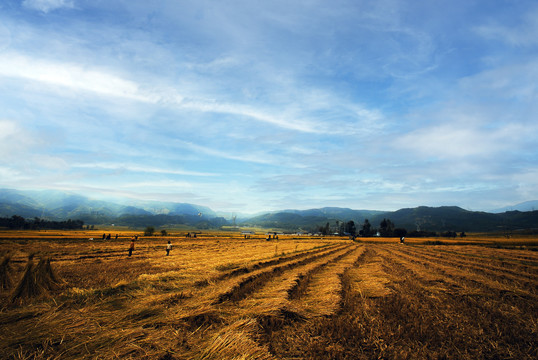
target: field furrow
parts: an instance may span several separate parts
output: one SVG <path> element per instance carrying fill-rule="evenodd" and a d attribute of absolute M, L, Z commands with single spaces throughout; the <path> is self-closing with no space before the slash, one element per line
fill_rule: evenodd
<path fill-rule="evenodd" d="M 419 254 L 415 253 L 411 250 L 398 247 L 393 250 L 398 256 L 405 257 L 413 262 L 427 264 L 432 268 L 437 270 L 443 272 L 445 276 L 454 278 L 470 283 L 478 284 L 479 287 L 486 287 L 487 291 L 493 291 L 503 295 L 509 293 L 514 295 L 538 299 L 536 292 L 538 284 L 531 279 L 523 279 L 516 277 L 505 275 L 496 271 L 489 271 L 479 267 L 462 265 L 458 258 L 452 259 L 441 259 L 423 254 Z"/>
<path fill-rule="evenodd" d="M 436 296 L 456 298 L 460 304 L 470 303 L 472 308 L 463 310 L 462 314 L 479 313 L 482 317 L 485 314 L 503 323 L 510 323 L 520 329 L 526 329 L 532 333 L 533 322 L 527 323 L 514 323 L 514 314 L 537 314 L 538 308 L 535 301 L 530 301 L 528 297 L 505 292 L 496 288 L 489 287 L 486 282 L 481 282 L 474 279 L 459 275 L 447 271 L 441 266 L 426 262 L 415 261 L 414 259 L 404 259 L 401 255 L 394 252 L 389 253 L 385 251 L 384 255 L 389 265 L 392 270 L 410 274 L 425 289 Z M 426 272 L 429 276 L 423 276 Z M 432 279 L 432 276 L 439 279 Z"/>
<path fill-rule="evenodd" d="M 289 292 L 288 298 L 291 303 L 289 307 L 307 317 L 321 316 L 325 316 L 335 313 L 340 305 L 341 301 L 341 276 L 345 270 L 351 267 L 364 252 L 364 247 L 361 246 L 353 249 L 326 263 L 313 269 L 307 273 L 302 273 L 296 281 L 293 288 Z"/>
<path fill-rule="evenodd" d="M 298 319 L 281 323 L 277 330 L 261 337 L 277 358 L 312 359 L 338 358 L 344 359 L 399 358 L 429 359 L 434 358 L 505 358 L 532 359 L 536 357 L 536 315 L 526 318 L 526 312 L 517 307 L 518 301 L 513 301 L 504 307 L 496 292 L 487 291 L 478 282 L 470 281 L 464 289 L 458 285 L 463 280 L 459 277 L 452 278 L 431 264 L 405 258 L 393 245 L 368 246 L 363 255 L 353 268 L 348 268 L 342 276 L 342 305 L 339 312 L 327 318 L 315 318 L 308 322 Z"/>
<path fill-rule="evenodd" d="M 484 257 L 476 258 L 476 254 L 472 253 L 477 250 L 475 248 L 467 247 L 467 253 L 463 252 L 464 251 L 456 252 L 448 251 L 444 249 L 440 249 L 436 247 L 432 248 L 427 248 L 419 246 L 413 246 L 401 250 L 403 251 L 407 250 L 408 253 L 419 254 L 441 260 L 449 260 L 455 265 L 463 267 L 476 269 L 478 271 L 482 270 L 492 272 L 496 272 L 505 276 L 512 276 L 526 280 L 534 279 L 538 273 L 538 267 L 517 265 L 519 266 L 515 266 L 509 262 L 509 259 L 497 260 L 498 259 Z"/>
<path fill-rule="evenodd" d="M 269 322 L 278 322 L 288 319 L 303 318 L 303 315 L 290 310 L 289 294 L 301 275 L 326 266 L 331 263 L 336 262 L 349 255 L 356 249 L 356 245 L 348 244 L 342 247 L 315 254 L 301 260 L 278 265 L 249 276 L 244 279 L 227 292 L 220 295 L 213 305 L 219 312 L 227 314 L 227 321 L 219 324 L 213 324 L 211 331 L 205 334 L 206 339 L 204 347 L 212 350 L 206 354 L 207 358 L 220 359 L 228 350 L 229 344 L 221 342 L 223 338 L 232 339 L 237 337 L 239 331 L 242 335 L 241 340 L 235 339 L 233 347 L 256 349 L 256 358 L 271 358 L 269 352 L 263 353 L 264 346 L 252 345 L 252 341 L 256 340 L 260 326 L 264 326 Z M 252 327 L 253 322 L 257 327 Z"/>
<path fill-rule="evenodd" d="M 244 309 L 249 316 L 254 317 L 262 316 L 283 310 L 297 312 L 291 307 L 290 296 L 290 292 L 292 292 L 302 275 L 317 271 L 328 266 L 328 264 L 340 261 L 344 257 L 348 255 L 355 249 L 352 245 L 338 251 L 302 264 L 296 267 L 290 268 L 271 279 L 256 291 L 236 305 L 236 309 Z"/>
<path fill-rule="evenodd" d="M 341 250 L 338 248 L 324 252 L 313 254 L 305 258 L 298 260 L 285 262 L 276 266 L 272 266 L 267 269 L 263 269 L 241 279 L 241 281 L 228 290 L 219 295 L 216 301 L 216 304 L 220 304 L 227 301 L 235 302 L 244 299 L 257 289 L 261 287 L 266 283 L 270 281 L 275 277 L 280 276 L 288 271 L 331 255 Z"/>
<path fill-rule="evenodd" d="M 254 271 L 280 264 L 290 261 L 305 258 L 317 254 L 325 252 L 329 249 L 338 248 L 343 245 L 336 244 L 325 247 L 307 251 L 298 254 L 294 254 L 286 256 L 282 256 L 276 259 L 269 260 L 257 262 L 253 264 L 244 266 L 231 270 L 220 275 L 211 280 L 213 282 L 218 281 L 250 273 Z"/>
<path fill-rule="evenodd" d="M 529 303 L 527 299 L 519 297 L 503 297 L 493 291 L 485 291 L 479 282 L 472 281 L 466 284 L 471 288 L 475 286 L 476 290 L 460 292 L 456 291 L 438 291 L 439 289 L 431 286 L 431 278 L 419 276 L 427 272 L 438 271 L 437 276 L 445 276 L 449 275 L 440 267 L 424 266 L 420 263 L 402 261 L 399 255 L 385 250 L 383 256 L 387 263 L 387 270 L 391 270 L 393 274 L 399 274 L 403 277 L 407 274 L 413 274 L 409 278 L 417 284 L 413 287 L 418 289 L 416 296 L 423 296 L 425 301 L 431 301 L 440 302 L 434 307 L 442 313 L 450 315 L 446 318 L 452 321 L 458 320 L 463 323 L 457 327 L 472 330 L 476 336 L 483 334 L 491 339 L 495 339 L 496 343 L 512 346 L 519 343 L 527 343 L 524 354 L 536 353 L 536 349 L 531 346 L 536 335 L 536 316 L 538 308 L 535 302 Z M 458 276 L 456 280 L 461 284 L 465 282 L 465 278 Z"/>

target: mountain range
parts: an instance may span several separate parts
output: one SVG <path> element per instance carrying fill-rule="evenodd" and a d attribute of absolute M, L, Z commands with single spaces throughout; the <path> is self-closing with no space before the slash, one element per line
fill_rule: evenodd
<path fill-rule="evenodd" d="M 128 206 L 122 203 L 97 200 L 93 200 L 78 194 L 52 190 L 30 191 L 22 191 L 10 189 L 0 189 L 0 217 L 18 215 L 27 218 L 37 217 L 63 220 L 67 218 L 89 220 L 89 219 L 110 218 L 128 215 L 196 215 L 200 214 L 208 218 L 218 217 L 216 213 L 208 207 L 184 203 L 149 201 L 144 201 L 133 199 L 126 200 L 122 198 L 121 202 L 127 202 Z"/>
<path fill-rule="evenodd" d="M 529 201 L 489 212 L 470 211 L 454 206 L 404 208 L 396 211 L 362 210 L 355 210 L 347 208 L 332 207 L 304 210 L 291 209 L 265 213 L 250 217 L 240 217 L 236 225 L 298 231 L 302 230 L 311 231 L 328 223 L 355 221 L 358 228 L 366 219 L 376 228 L 383 219 L 390 219 L 395 226 L 409 230 L 436 231 L 463 231 L 467 232 L 486 231 L 499 231 L 538 228 L 538 205 L 538 201 Z M 54 220 L 79 219 L 88 224 L 101 224 L 112 223 L 134 227 L 153 225 L 158 226 L 165 226 L 173 224 L 180 224 L 202 228 L 210 228 L 233 224 L 232 220 L 227 220 L 208 207 L 185 203 L 147 201 L 124 199 L 114 202 L 90 199 L 82 195 L 59 191 L 24 191 L 9 189 L 0 189 L 0 217 L 21 216 L 27 218 L 38 218 Z"/>

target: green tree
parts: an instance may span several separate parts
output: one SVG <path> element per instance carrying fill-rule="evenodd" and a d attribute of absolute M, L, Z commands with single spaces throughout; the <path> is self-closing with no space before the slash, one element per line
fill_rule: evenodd
<path fill-rule="evenodd" d="M 330 233 L 330 225 L 328 221 L 325 226 L 319 226 L 318 228 L 318 232 L 323 235 L 329 235 Z"/>
<path fill-rule="evenodd" d="M 388 237 L 393 236 L 394 230 L 394 223 L 391 222 L 390 219 L 386 219 L 384 218 L 381 222 L 379 232 L 380 230 L 380 235 L 384 237 Z"/>
<path fill-rule="evenodd" d="M 162 231 L 160 232 L 162 236 L 167 236 L 168 235 L 167 231 L 163 229 L 164 230 L 160 230 Z"/>
<path fill-rule="evenodd" d="M 155 232 L 155 228 L 152 226 L 147 226 L 145 230 L 144 231 L 144 236 L 152 236 L 154 233 Z"/>
<path fill-rule="evenodd" d="M 353 236 L 357 235 L 356 234 L 356 226 L 353 220 L 349 220 L 345 225 L 345 227 L 344 232 L 349 234 Z"/>
<path fill-rule="evenodd" d="M 400 238 L 407 235 L 407 230 L 403 228 L 395 228 L 393 232 L 394 236 Z"/>
<path fill-rule="evenodd" d="M 363 226 L 362 224 L 362 229 L 360 232 L 361 235 L 364 236 L 370 236 L 372 233 L 372 228 L 370 223 L 368 219 L 365 219 Z"/>

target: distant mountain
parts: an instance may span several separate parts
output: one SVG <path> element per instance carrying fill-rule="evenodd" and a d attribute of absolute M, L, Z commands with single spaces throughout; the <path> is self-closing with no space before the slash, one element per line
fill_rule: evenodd
<path fill-rule="evenodd" d="M 495 209 L 490 211 L 492 213 L 500 213 L 508 211 L 522 211 L 522 212 L 538 210 L 538 200 L 531 200 L 533 201 L 528 201 L 516 204 L 516 205 Z"/>
<path fill-rule="evenodd" d="M 372 226 L 377 229 L 383 219 L 389 219 L 397 227 L 409 230 L 417 230 L 441 232 L 452 231 L 478 232 L 538 228 L 538 211 L 518 211 L 518 209 L 531 209 L 538 208 L 538 201 L 528 201 L 508 208 L 515 211 L 496 212 L 498 213 L 470 211 L 454 206 L 405 208 L 396 211 L 356 210 L 347 208 L 329 207 L 305 210 L 288 210 L 265 213 L 248 218 L 240 216 L 236 221 L 237 225 L 297 231 L 315 231 L 327 223 L 335 224 L 352 220 L 359 229 L 367 218 Z M 41 217 L 50 220 L 82 220 L 87 224 L 98 224 L 113 223 L 129 226 L 140 226 L 180 224 L 202 228 L 218 227 L 228 223 L 225 219 L 206 206 L 184 203 L 145 201 L 126 199 L 113 202 L 91 199 L 79 194 L 57 191 L 23 191 L 8 189 L 0 189 L 0 217 L 9 217 L 17 215 L 27 218 Z"/>
<path fill-rule="evenodd" d="M 316 216 L 299 214 L 291 211 L 285 212 L 275 212 L 257 216 L 240 222 L 240 226 L 249 226 L 267 228 L 291 230 L 295 231 L 300 230 L 312 230 L 317 224 L 323 224 L 327 221 L 327 217 L 323 216 Z"/>
<path fill-rule="evenodd" d="M 45 191 L 23 191 L 8 189 L 0 189 L 0 217 L 9 217 L 13 215 L 18 215 L 27 218 L 37 217 L 62 220 L 70 218 L 83 220 L 89 223 L 99 223 L 106 222 L 110 219 L 126 215 L 146 216 L 155 215 L 186 215 L 212 218 L 217 217 L 216 213 L 208 207 L 185 203 L 181 203 L 133 200 L 126 204 L 91 199 L 77 194 L 66 192 L 49 190 Z"/>
<path fill-rule="evenodd" d="M 253 226 L 267 228 L 278 228 L 297 231 L 298 230 L 315 230 L 317 226 L 325 225 L 327 222 L 344 221 L 352 220 L 355 222 L 359 219 L 364 222 L 364 219 L 384 214 L 387 212 L 374 210 L 353 210 L 348 208 L 328 207 L 304 210 L 295 210 L 291 209 L 287 210 L 273 212 L 260 215 L 241 221 L 240 224 L 244 226 Z"/>
<path fill-rule="evenodd" d="M 355 210 L 347 208 L 331 207 L 325 207 L 320 209 L 298 210 L 285 210 L 281 212 L 293 213 L 298 214 L 302 216 L 309 216 L 329 218 L 339 219 L 343 221 L 361 218 L 368 218 L 382 214 L 386 213 L 385 211 L 371 210 Z"/>
<path fill-rule="evenodd" d="M 199 214 L 210 218 L 218 216 L 217 213 L 208 207 L 204 206 L 185 203 L 163 202 L 151 201 L 128 200 L 132 207 L 140 208 L 149 213 L 156 215 L 193 215 L 197 216 Z"/>
<path fill-rule="evenodd" d="M 483 232 L 538 228 L 538 211 L 526 212 L 515 211 L 498 214 L 469 211 L 455 206 L 433 207 L 422 207 L 403 209 L 392 212 L 332 208 L 305 210 L 288 210 L 280 212 L 275 212 L 257 216 L 242 222 L 241 225 L 280 229 L 296 230 L 300 229 L 314 231 L 328 222 L 334 224 L 338 221 L 346 221 L 353 220 L 357 228 L 361 227 L 366 218 L 374 228 L 378 227 L 383 219 L 389 219 L 397 227 L 406 229 L 410 231 L 416 230 L 438 232 L 453 231 L 462 232 Z"/>
<path fill-rule="evenodd" d="M 481 212 L 470 211 L 454 206 L 431 207 L 421 206 L 419 207 L 402 209 L 392 212 L 372 217 L 371 221 L 376 227 L 385 218 L 389 219 L 399 227 L 411 230 L 434 231 L 491 231 L 500 230 L 504 223 L 504 219 L 501 215 Z"/>
<path fill-rule="evenodd" d="M 12 215 L 16 215 L 21 216 L 25 218 L 29 218 L 42 217 L 43 211 L 27 205 L 10 203 L 0 202 L 0 217 L 11 217 Z"/>

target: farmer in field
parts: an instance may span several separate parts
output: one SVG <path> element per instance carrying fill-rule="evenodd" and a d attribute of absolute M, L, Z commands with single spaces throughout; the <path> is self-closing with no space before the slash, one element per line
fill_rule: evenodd
<path fill-rule="evenodd" d="M 133 236 L 131 239 L 131 242 L 128 250 L 129 252 L 128 256 L 130 257 L 131 256 L 133 251 L 135 247 L 135 240 Z"/>
<path fill-rule="evenodd" d="M 168 240 L 168 243 L 166 249 L 166 256 L 169 256 L 170 250 L 172 249 L 172 245 L 170 240 Z"/>

